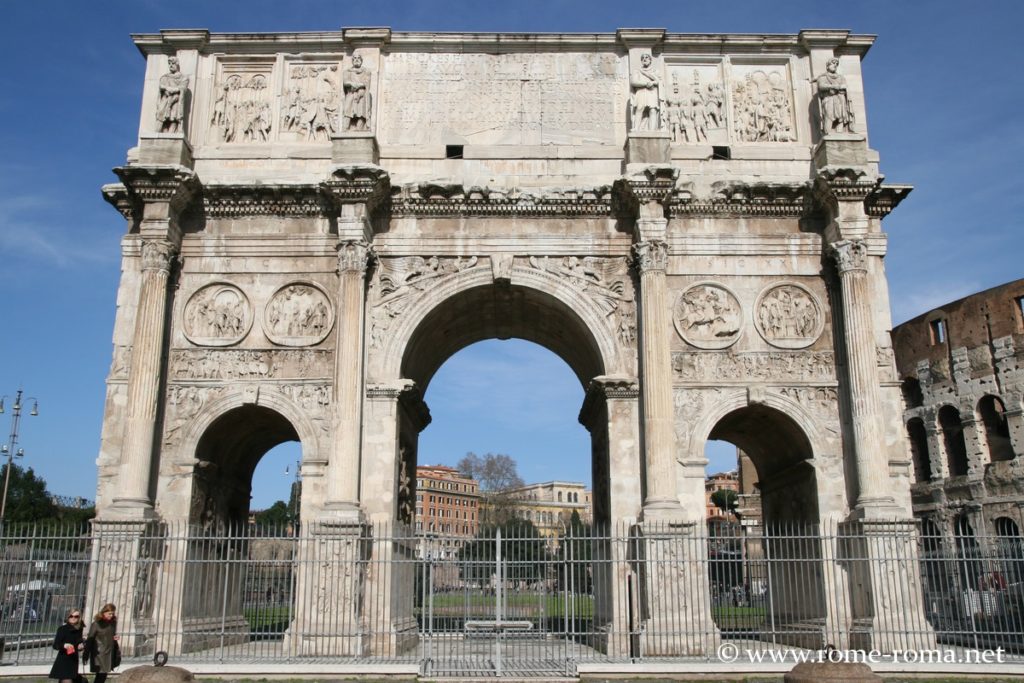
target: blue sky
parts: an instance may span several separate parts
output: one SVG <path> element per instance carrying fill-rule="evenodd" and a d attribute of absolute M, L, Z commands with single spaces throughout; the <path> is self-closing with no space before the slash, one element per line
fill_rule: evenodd
<path fill-rule="evenodd" d="M 144 65 L 128 34 L 198 26 L 219 32 L 332 30 L 345 26 L 388 26 L 397 31 L 613 32 L 618 27 L 663 27 L 674 32 L 796 32 L 803 28 L 843 28 L 879 36 L 864 62 L 869 136 L 888 181 L 915 184 L 916 190 L 884 223 L 891 239 L 887 267 L 897 323 L 969 293 L 1021 277 L 1022 170 L 1024 155 L 1024 95 L 1019 34 L 1024 2 L 775 1 L 771 2 L 565 2 L 332 2 L 293 1 L 55 2 L 4 2 L 0 46 L 0 290 L 0 396 L 22 388 L 40 400 L 40 416 L 23 420 L 20 440 L 32 465 L 56 494 L 93 497 L 106 374 L 108 370 L 123 221 L 98 192 L 135 141 Z M 548 352 L 521 342 L 487 342 L 458 353 L 440 370 L 427 395 L 435 421 L 422 436 L 420 462 L 454 462 L 468 450 L 506 452 L 517 458 L 526 480 L 589 480 L 589 442 L 575 420 L 583 393 L 565 364 Z M 296 449 L 281 448 L 266 457 L 257 470 L 255 506 L 287 496 L 284 465 L 296 457 Z M 5 444 L 10 411 L 0 418 Z M 490 381 L 479 385 L 479 367 Z"/>

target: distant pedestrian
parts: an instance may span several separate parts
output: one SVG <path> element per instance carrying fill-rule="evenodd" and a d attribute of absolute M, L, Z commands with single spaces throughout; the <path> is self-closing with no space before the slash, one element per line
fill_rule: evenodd
<path fill-rule="evenodd" d="M 67 613 L 65 621 L 58 629 L 53 644 L 53 649 L 57 650 L 57 654 L 49 675 L 50 679 L 57 679 L 64 683 L 74 683 L 79 677 L 79 654 L 83 648 L 83 628 L 81 616 L 81 610 L 73 609 Z"/>
<path fill-rule="evenodd" d="M 88 632 L 88 637 L 90 657 L 90 670 L 96 674 L 95 683 L 104 683 L 109 673 L 120 664 L 120 653 L 118 643 L 119 637 L 116 633 L 116 606 L 108 602 L 96 614 Z"/>

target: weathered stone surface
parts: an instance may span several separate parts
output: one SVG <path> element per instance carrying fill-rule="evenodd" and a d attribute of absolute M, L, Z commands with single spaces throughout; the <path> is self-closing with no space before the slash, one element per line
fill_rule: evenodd
<path fill-rule="evenodd" d="M 797 665 L 784 676 L 785 683 L 873 683 L 884 680 L 878 675 L 873 673 L 868 664 L 848 662 L 804 662 Z"/>
<path fill-rule="evenodd" d="M 195 680 L 193 674 L 184 668 L 173 666 L 151 666 L 147 665 L 130 668 L 118 674 L 117 680 L 127 683 L 188 683 Z"/>
<path fill-rule="evenodd" d="M 439 366 L 460 348 L 483 339 L 518 337 L 542 344 L 565 360 L 588 391 L 581 417 L 591 435 L 599 522 L 661 524 L 671 532 L 650 540 L 650 556 L 671 557 L 677 541 L 697 535 L 704 521 L 703 450 L 707 439 L 751 440 L 747 454 L 758 466 L 767 495 L 765 518 L 799 515 L 797 521 L 910 515 L 899 464 L 907 459 L 885 332 L 890 328 L 881 221 L 910 189 L 883 185 L 862 129 L 853 136 L 830 100 L 831 130 L 822 141 L 816 99 L 826 79 L 845 95 L 852 121 L 865 121 L 860 61 L 873 39 L 840 31 L 806 31 L 797 36 L 684 35 L 657 29 L 623 29 L 614 34 L 432 34 L 346 29 L 316 34 L 220 34 L 196 31 L 134 36 L 148 60 L 139 143 L 104 194 L 127 221 L 99 468 L 97 507 L 102 522 L 188 521 L 206 530 L 246 519 L 250 473 L 263 453 L 285 440 L 302 441 L 301 519 L 346 531 L 344 542 L 325 541 L 303 556 L 331 567 L 358 555 L 361 523 L 407 521 L 413 491 L 401 472 L 415 466 L 418 433 L 429 424 L 429 385 Z M 315 610 L 298 614 L 288 645 L 297 653 L 364 654 L 411 643 L 411 611 L 371 572 L 332 592 L 329 580 L 301 589 L 349 620 L 387 618 L 391 635 L 375 641 L 356 634 L 311 634 L 322 624 Z M 660 654 L 708 654 L 718 638 L 703 602 L 694 602 L 685 614 L 707 637 L 658 640 Z M 654 571 L 641 593 L 671 595 L 702 580 Z M 208 617 L 187 604 L 166 618 L 183 627 Z M 670 625 L 678 614 L 649 613 L 647 626 Z M 977 361 L 967 354 L 951 373 L 968 373 Z M 617 606 L 601 618 L 626 624 Z"/>

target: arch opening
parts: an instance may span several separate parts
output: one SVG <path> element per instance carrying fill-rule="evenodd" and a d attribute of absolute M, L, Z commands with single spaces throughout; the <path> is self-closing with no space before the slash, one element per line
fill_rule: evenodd
<path fill-rule="evenodd" d="M 759 631 L 786 642 L 807 647 L 822 647 L 824 635 L 814 624 L 821 624 L 828 614 L 819 530 L 818 494 L 811 442 L 796 421 L 779 410 L 762 404 L 753 404 L 727 413 L 713 427 L 707 439 L 728 442 L 736 447 L 736 505 L 731 515 L 709 528 L 709 566 L 712 582 L 713 618 L 723 634 Z"/>
<path fill-rule="evenodd" d="M 196 464 L 189 517 L 189 523 L 201 525 L 205 528 L 241 525 L 248 521 L 253 474 L 261 458 L 274 447 L 287 442 L 299 442 L 299 436 L 293 425 L 281 414 L 269 408 L 255 405 L 245 405 L 230 410 L 214 420 L 199 439 L 195 452 Z"/>
<path fill-rule="evenodd" d="M 977 407 L 983 423 L 991 462 L 1011 461 L 1015 456 L 1010 438 L 1008 423 L 1005 414 L 1005 407 L 1000 399 L 991 395 L 981 397 Z"/>
<path fill-rule="evenodd" d="M 925 482 L 930 480 L 932 475 L 927 436 L 923 421 L 919 418 L 912 418 L 907 422 L 906 426 L 910 442 L 915 482 Z"/>
<path fill-rule="evenodd" d="M 948 470 L 951 477 L 966 476 L 969 470 L 966 445 L 960 413 L 956 408 L 946 405 L 939 410 L 938 417 L 939 423 L 942 430 L 946 453 Z"/>

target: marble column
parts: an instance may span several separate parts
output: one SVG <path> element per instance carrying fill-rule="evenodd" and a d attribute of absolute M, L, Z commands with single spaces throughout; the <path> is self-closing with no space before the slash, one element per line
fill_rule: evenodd
<path fill-rule="evenodd" d="M 855 456 L 857 484 L 856 507 L 862 511 L 868 508 L 895 504 L 887 489 L 888 464 L 885 460 L 879 430 L 882 420 L 872 315 L 870 284 L 867 263 L 868 255 L 865 241 L 858 239 L 844 239 L 831 244 L 831 253 L 837 265 L 841 288 L 841 309 L 849 383 L 848 392 L 851 408 L 852 449 Z"/>
<path fill-rule="evenodd" d="M 334 387 L 334 402 L 335 412 L 334 438 L 327 471 L 327 507 L 332 510 L 358 512 L 359 493 L 361 425 L 363 396 L 363 338 L 365 319 L 364 306 L 367 268 L 372 254 L 370 246 L 363 240 L 348 240 L 338 244 L 338 304 L 339 312 L 336 336 Z"/>
<path fill-rule="evenodd" d="M 128 379 L 128 392 L 125 433 L 122 448 L 122 467 L 120 475 L 120 491 L 113 501 L 116 507 L 151 507 L 149 488 L 157 413 L 167 299 L 167 291 L 172 262 L 177 253 L 177 245 L 167 240 L 156 239 L 142 241 L 142 274 L 132 344 L 131 368 Z"/>
<path fill-rule="evenodd" d="M 643 507 L 645 518 L 682 513 L 675 491 L 674 424 L 671 361 L 668 331 L 672 326 L 668 318 L 666 271 L 668 254 L 666 242 L 652 239 L 634 244 L 635 262 L 640 275 L 639 319 L 640 325 L 640 357 L 642 372 L 641 386 L 645 464 L 645 497 Z"/>

